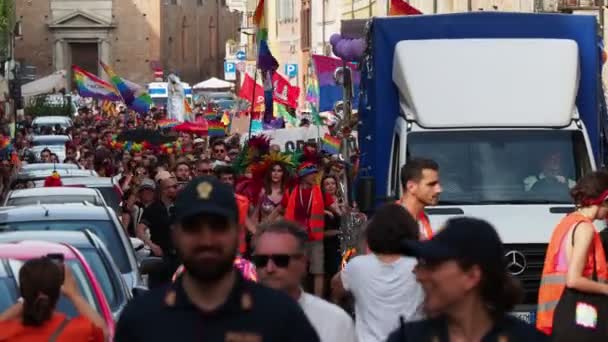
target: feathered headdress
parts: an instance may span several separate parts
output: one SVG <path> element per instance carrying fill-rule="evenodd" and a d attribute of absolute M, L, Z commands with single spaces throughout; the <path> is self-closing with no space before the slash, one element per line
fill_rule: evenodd
<path fill-rule="evenodd" d="M 55 169 L 50 176 L 46 177 L 44 183 L 44 187 L 60 187 L 63 185 L 59 174 Z"/>
<path fill-rule="evenodd" d="M 245 173 L 253 165 L 261 161 L 263 156 L 269 152 L 270 148 L 270 142 L 271 138 L 265 135 L 258 135 L 260 136 L 255 136 L 249 139 L 233 162 L 233 167 L 236 172 L 241 175 Z"/>

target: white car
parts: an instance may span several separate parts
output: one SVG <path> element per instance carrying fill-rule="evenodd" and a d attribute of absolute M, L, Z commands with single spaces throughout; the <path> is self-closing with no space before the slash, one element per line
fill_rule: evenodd
<path fill-rule="evenodd" d="M 8 193 L 4 201 L 3 206 L 20 206 L 36 204 L 76 203 L 80 203 L 87 202 L 97 206 L 105 206 L 107 205 L 100 191 L 92 188 L 78 187 L 44 187 L 42 188 L 36 188 L 13 190 Z"/>
<path fill-rule="evenodd" d="M 43 127 L 49 127 L 53 128 L 57 125 L 64 129 L 71 127 L 73 124 L 71 118 L 64 116 L 41 116 L 35 118 L 32 123 L 34 128 L 37 130 Z"/>
<path fill-rule="evenodd" d="M 52 153 L 57 154 L 60 163 L 66 158 L 66 150 L 65 146 L 66 142 L 71 140 L 69 136 L 65 135 L 38 135 L 32 137 L 32 146 L 33 146 L 30 150 L 35 156 L 38 161 L 41 157 L 40 154 L 45 148 L 49 149 Z"/>

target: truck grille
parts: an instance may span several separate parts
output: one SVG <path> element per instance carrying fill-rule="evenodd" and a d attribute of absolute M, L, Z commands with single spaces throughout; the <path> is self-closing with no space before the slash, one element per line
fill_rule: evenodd
<path fill-rule="evenodd" d="M 522 273 L 514 276 L 519 280 L 525 291 L 524 299 L 522 304 L 536 304 L 538 299 L 538 291 L 543 268 L 547 244 L 505 244 L 504 249 L 507 254 L 512 251 L 520 252 L 526 258 L 526 266 Z M 507 264 L 513 260 L 507 256 L 507 257 Z"/>

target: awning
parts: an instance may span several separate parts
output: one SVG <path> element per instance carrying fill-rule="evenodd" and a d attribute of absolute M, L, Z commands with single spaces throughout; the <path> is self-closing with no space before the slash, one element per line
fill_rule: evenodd
<path fill-rule="evenodd" d="M 65 70 L 60 70 L 52 74 L 44 77 L 25 84 L 21 86 L 22 97 L 29 97 L 44 94 L 50 94 L 59 92 L 59 90 L 63 89 L 67 89 L 67 83 L 66 76 L 67 74 Z"/>
<path fill-rule="evenodd" d="M 234 83 L 226 81 L 213 77 L 205 81 L 200 82 L 193 86 L 193 89 L 209 90 L 216 89 L 225 89 L 234 87 Z"/>

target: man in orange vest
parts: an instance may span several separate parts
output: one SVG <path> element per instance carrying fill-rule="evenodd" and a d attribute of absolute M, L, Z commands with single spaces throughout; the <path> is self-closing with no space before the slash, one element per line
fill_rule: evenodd
<path fill-rule="evenodd" d="M 285 214 L 286 219 L 298 223 L 307 229 L 309 240 L 308 244 L 310 265 L 309 272 L 313 275 L 314 281 L 314 294 L 320 297 L 323 297 L 324 283 L 324 255 L 323 250 L 324 226 L 325 204 L 321 188 L 316 182 L 318 171 L 317 167 L 314 163 L 308 162 L 304 162 L 298 167 L 297 174 L 299 179 L 299 183 L 292 191 L 287 200 Z"/>
<path fill-rule="evenodd" d="M 423 210 L 427 206 L 437 205 L 442 190 L 439 179 L 439 167 L 437 163 L 429 159 L 416 158 L 408 161 L 401 169 L 400 177 L 402 188 L 402 196 L 398 203 L 404 207 L 418 221 L 420 228 L 420 236 L 421 240 L 427 240 L 433 237 L 433 231 L 428 218 Z"/>

